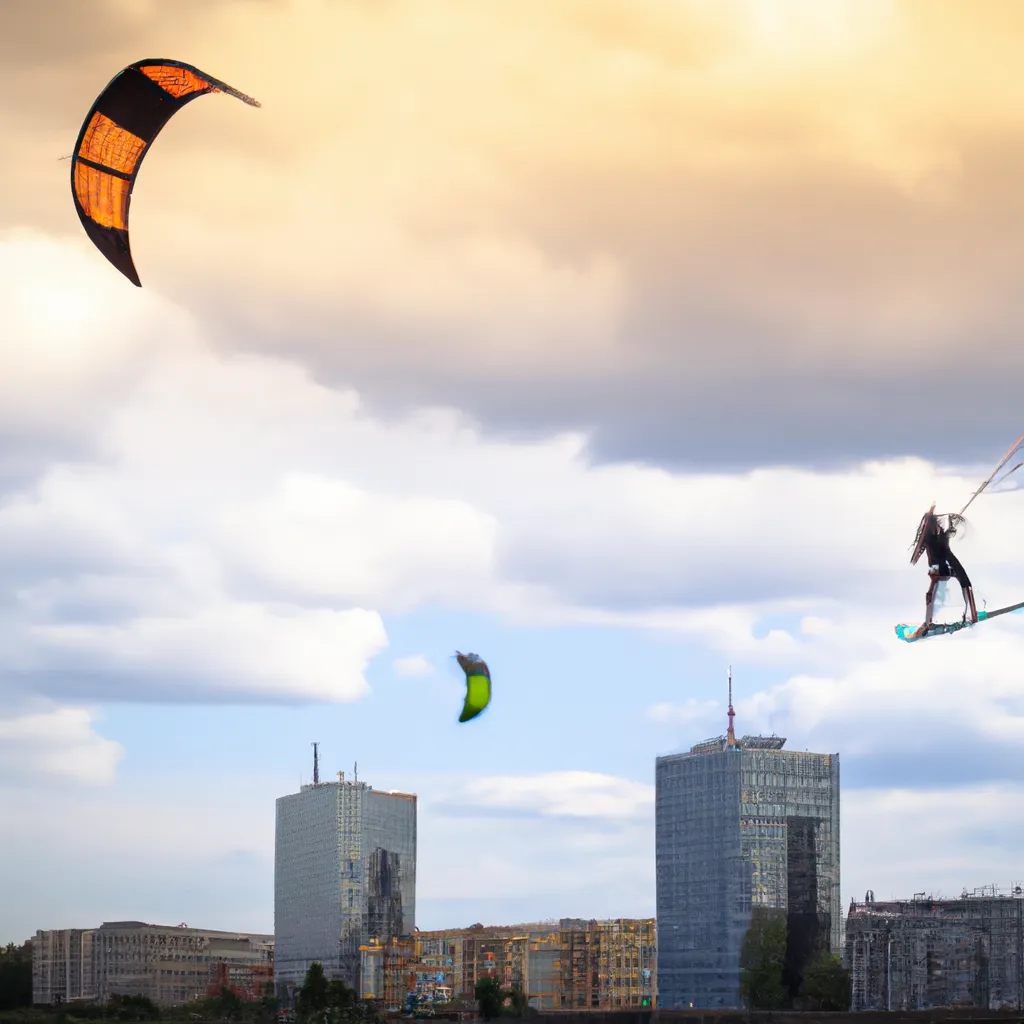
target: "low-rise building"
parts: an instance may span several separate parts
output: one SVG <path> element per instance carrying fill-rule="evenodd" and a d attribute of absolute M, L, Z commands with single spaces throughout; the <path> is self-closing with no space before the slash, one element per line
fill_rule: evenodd
<path fill-rule="evenodd" d="M 852 1010 L 919 1010 L 953 1006 L 974 1007 L 984 1010 L 1021 1009 L 1024 1004 L 1024 893 L 1020 885 L 1005 893 L 990 885 L 955 899 L 936 899 L 919 892 L 911 899 L 876 902 L 870 891 L 862 903 L 851 902 L 846 923 L 846 964 L 851 973 Z"/>
<path fill-rule="evenodd" d="M 33 1002 L 40 1005 L 81 999 L 102 1002 L 115 995 L 143 996 L 160 1005 L 172 1005 L 205 998 L 210 986 L 222 978 L 244 992 L 273 969 L 273 935 L 221 931 L 129 921 L 105 923 L 98 928 L 38 931 L 33 941 Z"/>
<path fill-rule="evenodd" d="M 371 942 L 362 947 L 361 995 L 390 1007 L 403 1005 L 411 995 L 426 1002 L 473 1001 L 476 984 L 488 975 L 496 978 L 503 989 L 520 989 L 533 1009 L 546 1010 L 575 1008 L 610 1009 L 653 1006 L 655 989 L 655 919 L 621 919 L 606 921 L 565 919 L 555 922 L 421 932 L 385 943 Z"/>

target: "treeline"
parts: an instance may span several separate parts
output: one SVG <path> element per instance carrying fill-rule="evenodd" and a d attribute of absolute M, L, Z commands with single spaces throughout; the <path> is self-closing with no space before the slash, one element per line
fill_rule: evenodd
<path fill-rule="evenodd" d="M 819 942 L 808 946 L 793 939 L 784 912 L 755 907 L 741 953 L 741 998 L 749 1010 L 778 1010 L 849 1011 L 852 996 L 851 977 L 838 958 Z"/>
<path fill-rule="evenodd" d="M 20 947 L 12 943 L 0 949 L 0 1011 L 13 1010 L 32 1006 L 32 960 L 31 943 L 27 942 Z"/>

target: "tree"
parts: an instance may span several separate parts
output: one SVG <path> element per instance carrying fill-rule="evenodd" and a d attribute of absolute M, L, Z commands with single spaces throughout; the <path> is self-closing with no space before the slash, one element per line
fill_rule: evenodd
<path fill-rule="evenodd" d="M 487 1021 L 492 1020 L 501 1016 L 505 995 L 497 979 L 492 976 L 487 976 L 478 981 L 475 987 L 474 995 L 478 1003 L 481 1016 Z"/>
<path fill-rule="evenodd" d="M 309 966 L 303 985 L 297 994 L 297 1009 L 299 1017 L 307 1024 L 318 1021 L 324 1024 L 372 1024 L 379 1019 L 369 1001 L 361 999 L 357 992 L 340 979 L 327 980 L 321 963 L 317 962 Z"/>
<path fill-rule="evenodd" d="M 519 986 L 513 986 L 507 993 L 509 1002 L 511 1015 L 516 1018 L 521 1019 L 528 1015 L 528 1001 L 526 996 Z"/>
<path fill-rule="evenodd" d="M 321 962 L 313 962 L 308 969 L 302 986 L 297 995 L 297 1008 L 300 1015 L 305 1019 L 320 1018 L 328 1006 L 329 987 Z"/>
<path fill-rule="evenodd" d="M 746 1007 L 751 1010 L 775 1010 L 783 1008 L 786 1002 L 786 993 L 783 977 L 785 963 L 787 930 L 785 918 L 780 912 L 755 906 L 741 952 L 741 978 L 740 983 L 741 997 Z"/>
<path fill-rule="evenodd" d="M 805 972 L 800 994 L 805 1004 L 805 1009 L 825 1011 L 848 1011 L 851 1003 L 852 991 L 852 983 L 850 973 L 843 967 L 839 956 L 828 952 L 823 952 L 809 964 Z"/>
<path fill-rule="evenodd" d="M 104 1007 L 104 1016 L 122 1021 L 158 1021 L 161 1015 L 158 1007 L 148 997 L 133 995 L 125 995 L 114 993 L 107 1001 Z"/>
<path fill-rule="evenodd" d="M 31 942 L 26 942 L 22 947 L 11 943 L 0 950 L 0 1011 L 32 1006 L 32 965 Z"/>
<path fill-rule="evenodd" d="M 217 1000 L 220 1014 L 223 1018 L 236 1021 L 241 1019 L 243 1015 L 243 1007 L 242 1002 L 237 993 L 228 987 L 223 986 Z"/>

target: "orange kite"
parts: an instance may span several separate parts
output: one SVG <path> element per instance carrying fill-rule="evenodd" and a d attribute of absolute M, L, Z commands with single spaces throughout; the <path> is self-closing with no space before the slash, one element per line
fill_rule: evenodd
<path fill-rule="evenodd" d="M 129 206 L 134 183 L 145 154 L 164 125 L 180 108 L 198 96 L 220 92 L 233 96 L 252 106 L 259 107 L 259 102 L 190 65 L 171 59 L 148 59 L 129 65 L 115 76 L 95 101 L 82 126 L 71 162 L 71 184 L 75 206 L 87 234 L 99 251 L 136 286 L 142 286 L 131 256 L 128 231 Z"/>

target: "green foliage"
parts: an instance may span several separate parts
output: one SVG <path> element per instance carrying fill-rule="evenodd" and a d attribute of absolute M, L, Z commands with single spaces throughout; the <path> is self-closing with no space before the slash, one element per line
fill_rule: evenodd
<path fill-rule="evenodd" d="M 746 1007 L 751 1010 L 775 1010 L 783 1008 L 788 1000 L 783 978 L 786 953 L 787 929 L 785 917 L 781 913 L 761 908 L 754 908 L 749 929 L 745 938 L 741 954 L 741 976 L 740 985 L 741 997 Z"/>
<path fill-rule="evenodd" d="M 507 994 L 509 1005 L 510 1016 L 519 1019 L 526 1017 L 529 1013 L 529 1009 L 527 997 L 520 987 L 514 986 Z"/>
<path fill-rule="evenodd" d="M 125 1021 L 158 1021 L 162 1018 L 160 1010 L 148 997 L 129 995 L 115 995 L 108 999 L 104 1009 L 104 1017 Z"/>
<path fill-rule="evenodd" d="M 825 1011 L 849 1011 L 852 993 L 852 984 L 849 972 L 843 967 L 839 956 L 828 952 L 823 952 L 806 967 L 800 993 L 805 1009 Z"/>
<path fill-rule="evenodd" d="M 340 980 L 327 980 L 320 963 L 313 963 L 308 970 L 302 987 L 297 994 L 296 1007 L 299 1019 L 305 1024 L 376 1024 L 379 1018 L 368 1001 L 360 999 L 357 992 Z"/>
<path fill-rule="evenodd" d="M 475 987 L 474 994 L 482 1017 L 487 1021 L 495 1019 L 501 1016 L 505 995 L 497 979 L 491 975 L 479 980 Z"/>
<path fill-rule="evenodd" d="M 474 993 L 481 1016 L 487 1021 L 504 1016 L 520 1019 L 530 1014 L 527 997 L 519 986 L 515 985 L 508 990 L 503 990 L 495 976 L 487 976 L 478 981 Z"/>
<path fill-rule="evenodd" d="M 327 1009 L 329 989 L 328 984 L 321 962 L 314 962 L 308 969 L 302 986 L 298 993 L 296 1002 L 298 1014 L 305 1019 L 312 1019 L 315 1015 L 323 1013 Z"/>
<path fill-rule="evenodd" d="M 232 1021 L 240 1021 L 243 1016 L 243 1002 L 237 994 L 225 985 L 217 998 L 217 1008 L 221 1017 Z"/>
<path fill-rule="evenodd" d="M 20 947 L 12 943 L 0 950 L 0 1010 L 11 1010 L 32 1006 L 32 963 L 31 944 L 27 942 Z"/>

